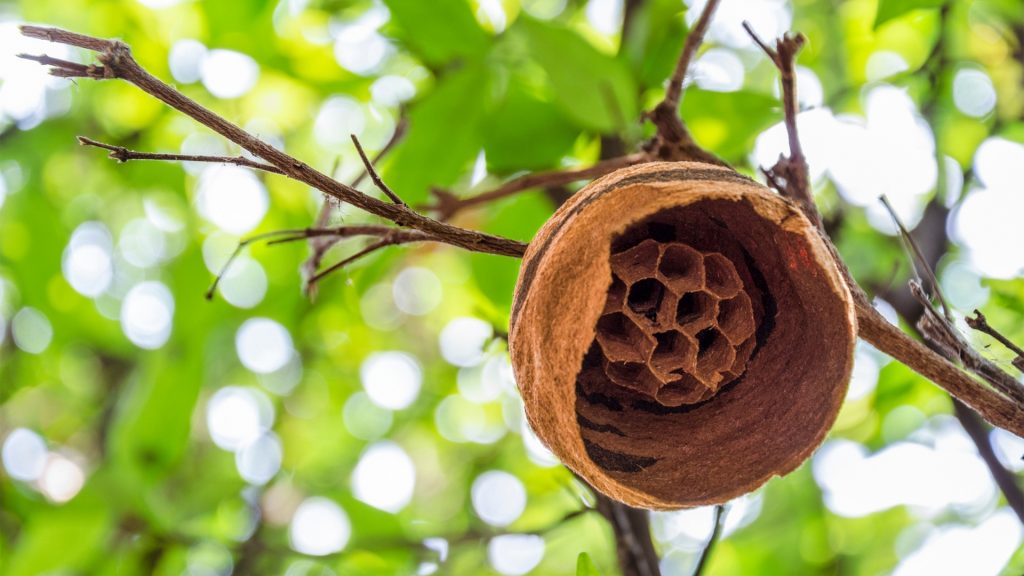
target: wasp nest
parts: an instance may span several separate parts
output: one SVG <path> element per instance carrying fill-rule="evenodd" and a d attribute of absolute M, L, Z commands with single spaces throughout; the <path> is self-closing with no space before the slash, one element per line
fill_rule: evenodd
<path fill-rule="evenodd" d="M 510 325 L 510 351 L 529 421 L 540 438 L 575 472 L 606 494 L 630 505 L 666 509 L 725 502 L 797 467 L 820 444 L 839 410 L 851 369 L 856 326 L 850 296 L 821 238 L 796 207 L 753 181 L 724 168 L 694 163 L 654 163 L 620 170 L 585 187 L 555 214 L 531 243 L 521 269 Z"/>

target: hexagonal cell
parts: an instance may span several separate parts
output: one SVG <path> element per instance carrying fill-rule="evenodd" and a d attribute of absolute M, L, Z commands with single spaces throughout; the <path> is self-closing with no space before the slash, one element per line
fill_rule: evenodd
<path fill-rule="evenodd" d="M 726 372 L 724 381 L 728 382 L 740 376 L 745 372 L 756 344 L 756 340 L 752 336 L 735 348 L 735 358 L 731 366 Z"/>
<path fill-rule="evenodd" d="M 735 348 L 718 329 L 711 327 L 703 330 L 697 334 L 698 349 L 697 364 L 697 373 L 705 379 L 709 376 L 722 371 L 730 367 L 735 358 Z"/>
<path fill-rule="evenodd" d="M 695 341 L 690 337 L 676 330 L 655 334 L 656 344 L 650 363 L 655 372 L 666 376 L 677 371 L 690 372 L 695 368 L 697 346 Z"/>
<path fill-rule="evenodd" d="M 612 282 L 608 290 L 605 307 L 602 314 L 606 314 L 619 311 L 622 309 L 625 299 L 627 288 L 624 282 L 614 274 Z"/>
<path fill-rule="evenodd" d="M 646 239 L 638 245 L 611 256 L 610 261 L 613 272 L 629 284 L 654 275 L 660 253 L 660 244 L 652 239 Z"/>
<path fill-rule="evenodd" d="M 660 388 L 656 395 L 656 399 L 663 405 L 672 407 L 679 406 L 686 404 L 694 404 L 710 398 L 715 391 L 707 387 L 698 380 L 685 373 L 682 378 L 676 381 L 668 383 Z"/>
<path fill-rule="evenodd" d="M 731 298 L 742 290 L 743 285 L 733 263 L 726 257 L 719 253 L 710 253 L 705 255 L 704 261 L 705 269 L 705 286 L 707 290 L 720 298 Z"/>
<path fill-rule="evenodd" d="M 676 309 L 676 321 L 679 326 L 687 329 L 691 334 L 695 330 L 712 325 L 717 315 L 717 303 L 715 298 L 708 294 L 702 291 L 685 293 L 679 300 Z"/>
<path fill-rule="evenodd" d="M 704 272 L 703 257 L 699 252 L 684 244 L 673 243 L 664 247 L 658 266 L 658 271 L 673 292 L 680 294 L 696 290 L 702 287 L 704 282 Z"/>
<path fill-rule="evenodd" d="M 626 303 L 630 310 L 638 315 L 653 321 L 655 320 L 665 295 L 665 288 L 656 278 L 645 278 L 633 284 L 629 287 Z"/>
<path fill-rule="evenodd" d="M 662 382 L 652 373 L 646 364 L 637 362 L 619 362 L 607 361 L 605 365 L 605 372 L 610 379 L 620 386 L 654 397 Z"/>
<path fill-rule="evenodd" d="M 734 297 L 728 300 L 719 301 L 717 321 L 719 329 L 734 343 L 742 342 L 751 336 L 756 328 L 751 301 L 747 293 L 741 292 Z"/>
<path fill-rule="evenodd" d="M 654 346 L 653 339 L 624 314 L 619 311 L 602 316 L 598 321 L 596 338 L 605 356 L 611 360 L 622 362 L 641 362 L 646 360 Z"/>

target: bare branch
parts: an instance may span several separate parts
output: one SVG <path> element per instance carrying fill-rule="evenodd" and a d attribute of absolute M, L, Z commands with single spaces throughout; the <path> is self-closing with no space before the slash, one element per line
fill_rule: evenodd
<path fill-rule="evenodd" d="M 147 72 L 134 59 L 128 46 L 120 41 L 95 38 L 58 29 L 23 25 L 22 30 L 25 35 L 98 51 L 97 57 L 102 65 L 102 78 L 119 78 L 135 85 L 145 92 L 203 124 L 255 156 L 280 169 L 283 174 L 349 204 L 401 226 L 420 230 L 438 241 L 460 247 L 471 251 L 521 257 L 527 246 L 522 242 L 457 227 L 428 217 L 411 210 L 408 206 L 384 202 L 337 181 L 246 132 L 239 127 L 187 97 Z M 56 65 L 55 71 L 66 70 L 66 65 Z"/>
<path fill-rule="evenodd" d="M 251 244 L 262 241 L 268 241 L 268 245 L 274 245 L 315 238 L 331 238 L 337 241 L 347 238 L 362 236 L 372 236 L 382 238 L 388 238 L 397 237 L 405 240 L 401 243 L 419 241 L 437 241 L 422 232 L 410 230 L 401 230 L 390 226 L 374 225 L 352 225 L 333 228 L 317 228 L 277 230 L 259 234 L 241 240 L 219 271 L 206 294 L 207 300 L 212 299 L 221 281 L 244 249 Z"/>
<path fill-rule="evenodd" d="M 615 538 L 619 565 L 624 576 L 661 576 L 659 558 L 650 537 L 649 513 L 645 510 L 636 509 L 611 499 L 598 491 L 593 490 L 597 503 L 597 509 L 606 519 L 612 527 Z"/>
<path fill-rule="evenodd" d="M 724 523 L 724 505 L 715 505 L 714 527 L 706 545 L 702 551 L 695 569 L 692 576 L 702 576 L 708 564 L 713 549 L 715 545 L 720 538 Z"/>
<path fill-rule="evenodd" d="M 996 390 L 1019 404 L 1024 406 L 1024 387 L 1012 376 L 984 357 L 967 342 L 956 328 L 932 308 L 930 301 L 919 283 L 911 280 L 911 291 L 924 307 L 924 313 L 918 323 L 918 327 L 926 338 L 938 347 L 950 361 L 959 361 L 963 366 L 983 379 Z"/>
<path fill-rule="evenodd" d="M 303 265 L 304 276 L 309 279 L 316 275 L 322 261 L 329 249 L 338 242 L 340 238 L 317 238 L 310 241 L 311 253 Z M 399 119 L 391 136 L 387 142 L 377 153 L 370 164 L 376 165 L 404 136 L 408 127 L 408 119 L 403 107 L 399 109 Z M 327 226 L 334 208 L 333 201 L 330 197 L 324 199 L 314 227 L 323 228 Z M 305 288 L 306 295 L 310 298 L 315 298 L 318 284 L 307 282 Z M 364 163 L 364 169 L 361 173 L 350 185 L 356 189 L 368 174 Z M 332 176 L 337 170 L 337 161 L 331 171 Z"/>
<path fill-rule="evenodd" d="M 397 205 L 405 205 L 404 201 L 384 183 L 382 179 L 376 171 L 355 134 L 350 134 L 351 138 L 356 149 L 364 165 L 366 174 L 368 174 L 376 186 L 380 190 Z"/>
<path fill-rule="evenodd" d="M 676 110 L 680 105 L 683 93 L 683 86 L 686 74 L 690 67 L 694 55 L 702 43 L 711 22 L 713 16 L 721 0 L 708 0 L 701 14 L 688 34 L 683 48 L 666 90 L 666 94 L 661 104 Z"/>
<path fill-rule="evenodd" d="M 747 24 L 747 30 L 780 70 L 791 156 L 782 158 L 767 174 L 769 182 L 782 194 L 796 201 L 806 216 L 819 229 L 853 296 L 860 337 L 931 381 L 976 411 L 989 422 L 1024 437 L 1024 402 L 1020 385 L 1014 381 L 1012 385 L 996 375 L 983 376 L 995 389 L 974 379 L 954 364 L 948 356 L 944 356 L 915 340 L 894 326 L 873 307 L 867 296 L 853 278 L 825 231 L 822 218 L 814 203 L 810 188 L 807 163 L 800 144 L 796 121 L 797 107 L 795 76 L 795 56 L 804 43 L 802 35 L 783 36 L 773 49 L 760 40 Z M 975 372 L 987 370 L 986 360 L 977 355 L 969 355 L 944 328 L 947 324 L 929 305 L 925 308 L 932 311 L 931 317 L 939 319 L 940 329 L 935 330 L 936 335 L 941 334 L 947 350 L 957 351 L 951 358 L 968 358 L 964 365 Z"/>
<path fill-rule="evenodd" d="M 989 469 L 997 485 L 1004 496 L 1008 505 L 1014 512 L 1022 523 L 1024 523 L 1024 494 L 1014 474 L 1005 468 L 996 455 L 992 445 L 991 438 L 984 424 L 977 414 L 969 409 L 961 402 L 954 400 L 954 408 L 957 419 L 959 420 L 965 431 L 977 447 L 979 454 Z"/>
<path fill-rule="evenodd" d="M 256 169 L 276 174 L 284 174 L 281 170 L 274 166 L 246 158 L 242 156 L 220 156 L 153 153 L 135 151 L 119 146 L 103 143 L 84 136 L 77 136 L 80 145 L 100 148 L 110 151 L 109 157 L 122 163 L 134 160 L 139 160 L 196 162 L 229 164 Z"/>
<path fill-rule="evenodd" d="M 390 246 L 418 242 L 433 241 L 433 239 L 417 231 L 405 231 L 395 230 L 390 234 L 385 236 L 381 239 L 367 246 L 361 250 L 324 270 L 309 279 L 309 283 L 316 284 L 326 276 L 349 265 L 358 260 L 380 249 Z"/>
<path fill-rule="evenodd" d="M 659 159 L 666 160 L 693 160 L 726 166 L 724 161 L 697 145 L 681 117 L 679 110 L 683 94 L 683 86 L 686 74 L 691 66 L 693 58 L 702 43 L 720 0 L 708 0 L 701 14 L 688 34 L 681 53 L 667 87 L 665 96 L 661 102 L 647 114 L 657 130 L 657 136 L 645 147 Z"/>
<path fill-rule="evenodd" d="M 973 329 L 989 335 L 998 341 L 1004 346 L 1015 354 L 1016 356 L 1012 361 L 1013 366 L 1024 373 L 1024 349 L 1021 348 L 989 324 L 986 318 L 978 309 L 974 310 L 975 317 L 966 317 L 966 323 Z"/>
<path fill-rule="evenodd" d="M 883 317 L 864 299 L 855 297 L 858 322 L 858 330 L 860 337 L 931 381 L 968 405 L 990 423 L 1024 437 L 1024 403 L 1018 402 L 996 391 L 973 379 L 947 359 L 910 337 Z"/>
<path fill-rule="evenodd" d="M 526 190 L 563 185 L 582 180 L 589 180 L 605 175 L 621 168 L 650 161 L 649 157 L 643 153 L 603 160 L 589 167 L 578 169 L 560 170 L 532 173 L 511 180 L 493 190 L 465 198 L 461 198 L 443 189 L 434 188 L 435 203 L 422 208 L 436 213 L 439 219 L 448 220 L 457 213 L 469 208 L 496 201 Z"/>
<path fill-rule="evenodd" d="M 743 27 L 755 42 L 766 54 L 780 71 L 785 123 L 790 151 L 788 157 L 781 157 L 773 167 L 765 172 L 771 184 L 782 194 L 798 202 L 815 224 L 821 227 L 821 219 L 814 204 L 810 181 L 808 164 L 798 134 L 797 118 L 799 111 L 795 67 L 796 57 L 807 39 L 801 34 L 790 35 L 786 34 L 777 40 L 775 48 L 770 47 L 758 37 L 748 22 L 744 22 Z"/>
<path fill-rule="evenodd" d="M 946 321 L 952 322 L 952 314 L 942 292 L 939 282 L 932 268 L 915 240 L 899 217 L 886 195 L 882 195 L 880 199 L 887 211 L 899 230 L 901 238 L 911 253 L 910 261 L 920 282 L 921 271 L 923 272 L 942 307 Z"/>

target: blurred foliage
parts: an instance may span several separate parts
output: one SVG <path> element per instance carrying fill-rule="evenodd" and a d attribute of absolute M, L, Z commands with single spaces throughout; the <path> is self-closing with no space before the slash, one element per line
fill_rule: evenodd
<path fill-rule="evenodd" d="M 214 168 L 138 162 L 119 165 L 75 144 L 77 133 L 140 150 L 239 153 L 201 128 L 124 83 L 78 81 L 45 87 L 46 105 L 0 115 L 0 440 L 26 428 L 45 440 L 46 453 L 6 451 L 0 473 L 0 571 L 4 574 L 266 574 L 516 574 L 500 557 L 525 558 L 530 546 L 498 536 L 536 534 L 545 540 L 533 574 L 615 574 L 618 570 L 611 528 L 595 511 L 562 520 L 591 501 L 586 490 L 529 443 L 500 338 L 477 338 L 480 358 L 450 362 L 438 348 L 452 319 L 477 318 L 501 331 L 506 325 L 518 261 L 433 246 L 389 249 L 325 280 L 315 303 L 303 296 L 300 268 L 309 251 L 305 244 L 253 245 L 242 260 L 247 273 L 212 303 L 202 299 L 213 273 L 244 234 L 310 226 L 322 201 L 304 186 L 260 174 L 255 197 L 202 188 Z M 199 101 L 319 168 L 351 181 L 362 169 L 347 136 L 356 131 L 372 153 L 385 145 L 402 113 L 409 119 L 409 132 L 380 164 L 386 181 L 410 204 L 424 203 L 435 185 L 471 195 L 524 171 L 586 165 L 599 157 L 602 137 L 617 136 L 632 150 L 652 131 L 637 120 L 660 96 L 686 33 L 686 5 L 680 0 L 640 0 L 621 38 L 621 2 L 570 0 L 209 0 L 0 0 L 1 49 L 19 49 L 12 23 L 29 20 L 127 41 L 143 66 Z M 990 135 L 1024 143 L 1024 14 L 1018 0 L 766 0 L 751 4 L 750 19 L 766 13 L 810 38 L 799 62 L 821 82 L 820 106 L 853 118 L 865 115 L 865 93 L 884 82 L 905 91 L 934 129 L 937 152 L 952 159 L 940 181 L 966 176 L 951 194 L 932 187 L 923 200 L 952 208 L 972 193 L 972 157 Z M 926 514 L 904 505 L 854 518 L 831 510 L 809 463 L 748 498 L 710 560 L 709 574 L 877 574 L 890 572 L 936 525 L 980 525 L 998 507 L 996 498 L 978 510 L 952 506 Z M 699 82 L 685 93 L 683 113 L 697 140 L 749 174 L 757 174 L 752 151 L 760 135 L 781 120 L 775 71 L 763 55 L 711 35 L 713 49 L 724 43 L 742 64 L 741 85 L 727 92 Z M 849 401 L 831 436 L 858 442 L 874 453 L 940 425 L 951 409 L 948 397 L 905 368 L 862 350 L 876 368 L 865 368 L 866 392 Z M 904 282 L 910 269 L 899 245 L 823 176 L 816 191 L 854 276 L 880 295 Z M 266 478 L 243 480 L 244 456 L 211 441 L 214 396 L 229 386 L 249 391 L 263 414 L 232 417 L 280 441 L 281 464 Z M 354 468 L 381 441 L 397 444 L 416 466 L 413 497 L 389 512 L 355 489 Z M 1024 283 L 1018 277 L 991 278 L 945 274 L 966 307 L 978 306 L 1013 339 L 1024 340 Z M 460 224 L 528 241 L 555 208 L 548 196 L 533 190 L 459 216 Z M 248 55 L 259 68 L 255 84 L 238 96 L 215 97 L 217 76 L 230 76 L 246 65 L 173 75 L 170 54 L 185 54 L 184 39 Z M 367 399 L 367 360 L 379 351 L 401 351 L 416 361 L 423 385 L 409 406 L 383 407 Z M 296 533 L 295 511 L 320 496 L 340 506 L 352 527 L 342 549 L 314 556 Z M 90 296 L 72 282 L 72 234 L 88 221 L 106 231 L 111 282 Z M 482 472 L 509 471 L 525 486 L 527 507 L 505 524 L 483 520 L 470 489 Z M 171 297 L 169 338 L 148 346 L 131 333 L 128 294 L 142 282 L 160 283 Z M 288 332 L 288 361 L 265 374 L 244 362 L 243 322 L 269 318 Z M 689 537 L 663 527 L 691 516 L 655 515 L 655 528 L 666 574 L 687 573 L 697 560 L 704 536 Z M 955 105 L 953 74 L 965 66 L 985 71 L 998 98 L 993 110 L 970 116 Z M 0 53 L 0 102 L 13 102 L 22 76 Z M 258 206 L 265 189 L 270 208 L 251 225 L 223 226 Z M 939 272 L 965 270 L 962 249 L 952 245 Z M 141 300 L 144 328 L 160 322 L 153 298 Z M 904 64 L 883 73 L 870 70 L 880 52 Z M 342 206 L 333 222 L 357 223 L 372 219 Z M 354 252 L 360 246 L 346 242 L 329 252 L 328 264 Z M 1003 573 L 1024 571 L 1024 552 L 1018 550 Z M 257 364 L 280 350 L 251 351 Z M 618 8 L 610 31 L 600 13 Z M 11 467 L 34 457 L 28 475 Z"/>

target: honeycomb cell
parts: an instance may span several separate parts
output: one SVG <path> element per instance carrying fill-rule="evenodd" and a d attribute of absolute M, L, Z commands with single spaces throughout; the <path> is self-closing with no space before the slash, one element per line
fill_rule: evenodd
<path fill-rule="evenodd" d="M 653 338 L 647 334 L 628 317 L 620 311 L 604 315 L 598 322 L 596 338 L 605 356 L 612 361 L 621 362 L 643 362 L 648 358 L 654 346 Z"/>
<path fill-rule="evenodd" d="M 667 376 L 670 380 L 672 372 L 688 372 L 693 370 L 696 364 L 697 348 L 696 342 L 690 337 L 675 330 L 655 334 L 657 344 L 651 358 L 651 366 L 655 373 Z"/>
<path fill-rule="evenodd" d="M 705 278 L 705 287 L 707 291 L 722 299 L 732 298 L 743 289 L 743 284 L 732 262 L 726 257 L 719 253 L 709 253 L 704 256 Z"/>
<path fill-rule="evenodd" d="M 698 290 L 703 287 L 704 279 L 704 268 L 702 255 L 694 249 L 684 244 L 674 243 L 665 245 L 658 266 L 658 270 L 662 278 L 670 289 L 677 294 L 682 294 Z"/>
<path fill-rule="evenodd" d="M 718 305 L 718 312 L 717 323 L 719 328 L 732 343 L 736 344 L 741 343 L 752 335 L 756 328 L 751 301 L 748 295 L 741 292 L 731 299 L 720 301 Z"/>
<path fill-rule="evenodd" d="M 632 389 L 652 397 L 656 396 L 657 392 L 662 385 L 661 380 L 653 374 L 646 363 L 638 362 L 621 362 L 607 361 L 604 366 L 606 375 L 614 382 L 620 386 Z"/>
<path fill-rule="evenodd" d="M 656 268 L 656 264 L 660 255 L 660 244 L 654 240 L 648 239 L 635 246 L 612 256 L 610 261 L 612 269 L 616 275 L 628 284 L 653 276 Z"/>
<path fill-rule="evenodd" d="M 707 399 L 714 395 L 715 391 L 688 374 L 684 374 L 680 379 L 669 383 L 661 387 L 656 394 L 657 401 L 663 405 L 672 407 L 697 403 Z"/>
<path fill-rule="evenodd" d="M 709 327 L 697 334 L 698 349 L 697 360 L 697 375 L 703 379 L 708 379 L 730 367 L 735 358 L 735 348 L 720 331 L 713 327 Z"/>
<path fill-rule="evenodd" d="M 655 278 L 645 278 L 631 285 L 628 292 L 627 307 L 639 316 L 645 317 L 652 322 L 656 320 L 660 308 L 666 292 L 665 287 Z"/>
<path fill-rule="evenodd" d="M 602 314 L 607 314 L 620 311 L 622 308 L 627 290 L 625 283 L 619 278 L 613 275 L 613 280 L 608 290 L 606 304 Z"/>
<path fill-rule="evenodd" d="M 689 292 L 680 297 L 676 309 L 676 323 L 686 331 L 692 334 L 701 329 L 710 326 L 714 323 L 717 313 L 717 303 L 715 298 L 708 294 L 702 292 Z"/>

